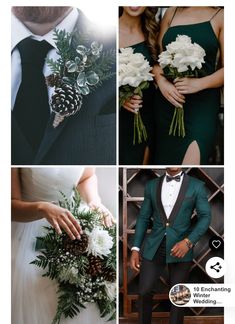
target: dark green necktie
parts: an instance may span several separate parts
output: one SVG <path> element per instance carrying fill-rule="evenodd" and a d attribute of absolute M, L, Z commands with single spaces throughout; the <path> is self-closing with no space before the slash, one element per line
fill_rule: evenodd
<path fill-rule="evenodd" d="M 17 46 L 20 53 L 22 69 L 22 80 L 17 95 L 13 111 L 15 117 L 21 130 L 35 152 L 37 151 L 43 136 L 50 114 L 50 109 L 48 101 L 48 96 L 47 87 L 45 82 L 45 78 L 43 74 L 43 69 L 48 51 L 53 48 L 50 44 L 45 41 L 37 41 L 30 38 L 26 38 L 20 42 Z"/>

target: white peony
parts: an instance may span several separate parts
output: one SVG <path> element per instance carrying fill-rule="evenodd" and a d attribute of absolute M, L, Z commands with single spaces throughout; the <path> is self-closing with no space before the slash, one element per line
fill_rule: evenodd
<path fill-rule="evenodd" d="M 166 46 L 166 51 L 164 51 L 159 55 L 159 59 L 158 61 L 161 67 L 164 68 L 167 66 L 174 68 L 176 68 L 179 73 L 187 72 L 190 68 L 193 72 L 196 68 L 201 69 L 204 62 L 204 57 L 206 54 L 204 50 L 201 46 L 196 43 L 192 43 L 191 38 L 185 35 L 178 35 L 175 41 L 172 42 Z"/>
<path fill-rule="evenodd" d="M 151 81 L 153 80 L 153 76 L 150 72 L 152 68 L 149 64 L 149 63 L 141 53 L 134 53 L 133 49 L 129 47 L 127 48 L 122 48 L 120 49 L 119 58 L 119 86 L 129 85 L 135 88 L 139 86 L 143 81 Z"/>
<path fill-rule="evenodd" d="M 113 246 L 113 242 L 112 238 L 109 234 L 108 231 L 102 229 L 98 227 L 96 227 L 90 232 L 87 231 L 86 233 L 88 236 L 88 246 L 87 250 L 88 254 L 92 254 L 92 255 L 101 257 L 102 259 L 102 256 L 106 256 L 111 253 L 111 249 Z"/>
<path fill-rule="evenodd" d="M 115 281 L 114 283 L 106 281 L 104 282 L 105 288 L 105 290 L 109 299 L 112 301 L 115 299 L 116 295 L 116 285 Z"/>

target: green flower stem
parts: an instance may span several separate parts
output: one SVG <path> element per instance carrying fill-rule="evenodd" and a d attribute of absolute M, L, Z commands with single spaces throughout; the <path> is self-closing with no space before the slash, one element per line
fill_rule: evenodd
<path fill-rule="evenodd" d="M 141 117 L 140 112 L 138 112 L 134 117 L 134 128 L 133 145 L 137 144 L 136 143 L 136 136 L 137 138 L 138 144 L 141 144 L 142 142 L 147 140 L 147 133 L 146 128 Z"/>
<path fill-rule="evenodd" d="M 178 136 L 184 138 L 185 136 L 184 116 L 184 109 L 180 107 L 175 107 L 174 113 L 172 119 L 169 130 L 169 135 L 177 136 L 176 135 L 176 131 L 178 135 Z"/>
<path fill-rule="evenodd" d="M 184 110 L 182 107 L 182 137 L 185 137 L 185 132 L 184 119 Z"/>
<path fill-rule="evenodd" d="M 169 135 L 171 135 L 173 131 L 174 123 L 176 116 L 177 112 L 177 108 L 175 106 L 174 113 L 171 123 L 169 131 Z"/>

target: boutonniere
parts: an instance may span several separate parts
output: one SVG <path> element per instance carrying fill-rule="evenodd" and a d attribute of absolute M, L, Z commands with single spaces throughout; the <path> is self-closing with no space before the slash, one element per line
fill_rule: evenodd
<path fill-rule="evenodd" d="M 81 35 L 78 30 L 68 34 L 65 30 L 59 30 L 55 29 L 54 34 L 54 39 L 59 57 L 57 60 L 47 59 L 46 61 L 52 72 L 52 74 L 46 77 L 46 82 L 48 86 L 56 88 L 55 89 L 50 101 L 51 110 L 56 114 L 53 123 L 53 127 L 56 128 L 64 119 L 77 113 L 82 108 L 83 97 L 88 95 L 102 85 L 102 82 L 110 78 L 115 74 L 111 70 L 112 65 L 115 63 L 116 55 L 115 48 L 107 51 L 103 50 L 103 45 L 95 41 L 90 41 L 87 35 Z"/>

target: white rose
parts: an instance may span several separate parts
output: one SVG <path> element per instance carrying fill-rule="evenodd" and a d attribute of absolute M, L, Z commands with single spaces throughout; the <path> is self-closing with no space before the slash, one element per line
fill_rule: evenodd
<path fill-rule="evenodd" d="M 133 87 L 137 87 L 144 81 L 149 81 L 153 80 L 153 76 L 150 72 L 152 68 L 149 64 L 149 63 L 141 53 L 133 53 L 133 49 L 131 48 L 120 49 L 121 53 L 119 55 L 119 86 L 128 85 L 132 86 Z"/>
<path fill-rule="evenodd" d="M 158 61 L 161 67 L 163 68 L 167 66 L 176 68 L 180 73 L 188 71 L 190 67 L 193 71 L 196 68 L 201 69 L 204 62 L 204 56 L 206 55 L 204 49 L 196 43 L 191 43 L 191 38 L 185 35 L 178 35 L 175 41 L 172 42 L 166 46 L 166 51 L 162 52 L 159 56 L 159 60 Z"/>
<path fill-rule="evenodd" d="M 171 65 L 172 63 L 172 55 L 167 51 L 162 52 L 159 56 L 159 57 L 158 61 L 161 67 L 163 68 L 167 66 L 167 65 Z"/>
<path fill-rule="evenodd" d="M 113 242 L 112 238 L 109 234 L 108 231 L 102 229 L 98 227 L 96 227 L 90 232 L 87 231 L 86 233 L 88 236 L 88 246 L 87 250 L 88 254 L 91 254 L 95 256 L 100 256 L 98 257 L 102 258 L 102 256 L 106 256 L 111 253 L 111 249 L 113 246 Z"/>
<path fill-rule="evenodd" d="M 189 36 L 185 35 L 178 35 L 176 38 L 176 42 L 178 42 L 186 44 L 190 44 L 191 42 L 191 38 Z"/>

